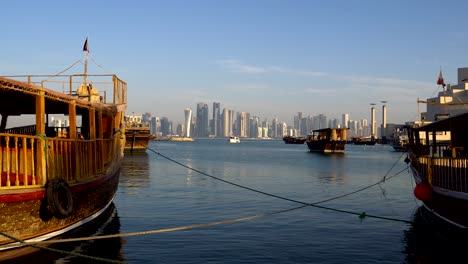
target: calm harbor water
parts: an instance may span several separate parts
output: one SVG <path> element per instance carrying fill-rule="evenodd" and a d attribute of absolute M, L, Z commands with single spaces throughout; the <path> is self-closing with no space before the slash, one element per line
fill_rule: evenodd
<path fill-rule="evenodd" d="M 127 233 L 203 224 L 276 212 L 297 207 L 302 204 L 278 198 L 282 197 L 300 202 L 313 203 L 340 196 L 374 184 L 386 176 L 385 182 L 354 194 L 319 204 L 324 207 L 341 210 L 345 212 L 309 207 L 238 222 L 170 232 L 91 241 L 62 245 L 61 249 L 87 255 L 133 263 L 420 263 L 458 263 L 459 258 L 465 258 L 463 248 L 468 244 L 450 231 L 432 224 L 432 219 L 413 196 L 413 183 L 404 161 L 406 154 L 396 152 L 388 145 L 363 146 L 347 145 L 346 154 L 326 155 L 308 152 L 307 145 L 288 145 L 278 140 L 244 140 L 239 144 L 231 144 L 219 139 L 200 139 L 193 142 L 152 142 L 146 153 L 126 155 L 121 172 L 119 189 L 114 202 L 115 208 L 95 227 L 77 235 Z M 46 263 L 99 263 L 95 260 L 46 252 L 34 259 Z M 235 184 L 278 196 L 274 197 L 235 186 L 192 170 L 187 167 Z M 367 217 L 361 219 L 357 216 L 364 212 L 369 215 L 388 217 L 395 220 L 386 220 Z M 181 166 L 155 153 L 159 153 L 187 166 Z M 414 221 L 425 224 L 408 223 L 397 220 Z"/>

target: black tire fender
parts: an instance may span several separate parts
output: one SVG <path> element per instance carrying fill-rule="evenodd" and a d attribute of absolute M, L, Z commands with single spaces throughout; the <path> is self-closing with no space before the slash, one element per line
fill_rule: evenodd
<path fill-rule="evenodd" d="M 59 219 L 63 219 L 69 217 L 73 210 L 73 200 L 71 191 L 68 184 L 65 180 L 61 179 L 54 179 L 49 181 L 47 186 L 46 193 L 47 202 L 50 210 L 55 217 Z"/>

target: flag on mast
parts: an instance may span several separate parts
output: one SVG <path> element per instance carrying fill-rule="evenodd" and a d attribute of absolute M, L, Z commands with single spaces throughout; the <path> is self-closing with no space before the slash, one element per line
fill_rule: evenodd
<path fill-rule="evenodd" d="M 444 89 L 446 85 L 443 78 L 442 74 L 442 70 L 440 69 L 439 77 L 438 78 L 437 83 L 438 85 L 442 85 Z"/>
<path fill-rule="evenodd" d="M 84 44 L 83 49 L 83 51 L 85 51 L 89 53 L 88 42 L 88 37 L 87 37 Z"/>

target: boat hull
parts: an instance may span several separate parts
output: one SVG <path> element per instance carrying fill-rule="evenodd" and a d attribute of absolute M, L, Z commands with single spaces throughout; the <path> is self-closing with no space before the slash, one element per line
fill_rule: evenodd
<path fill-rule="evenodd" d="M 438 187 L 432 185 L 432 190 L 430 198 L 422 201 L 424 205 L 433 215 L 450 224 L 456 226 L 463 228 L 468 228 L 468 214 L 465 212 L 468 212 L 468 195 L 467 193 L 450 190 Z M 411 167 L 411 169 L 415 183 L 417 185 L 426 180 L 422 180 L 416 168 Z"/>
<path fill-rule="evenodd" d="M 313 140 L 311 141 L 307 141 L 307 145 L 309 149 L 311 152 L 332 153 L 344 153 L 345 151 L 345 147 L 346 141 L 318 141 Z"/>
<path fill-rule="evenodd" d="M 289 137 L 284 137 L 283 140 L 286 144 L 304 144 L 306 140 L 306 138 Z"/>
<path fill-rule="evenodd" d="M 39 188 L 26 192 L 20 197 L 15 194 L 0 194 L 0 215 L 2 218 L 1 228 L 2 232 L 24 241 L 30 242 L 47 240 L 62 235 L 86 224 L 99 216 L 112 203 L 118 186 L 119 176 L 119 170 L 117 169 L 108 175 L 99 177 L 91 181 L 70 186 L 73 202 L 73 209 L 71 214 L 62 220 L 52 215 L 48 207 L 45 188 Z M 0 260 L 12 259 L 36 251 L 36 249 L 29 247 L 21 247 L 4 236 L 0 236 Z"/>
<path fill-rule="evenodd" d="M 126 134 L 125 132 L 126 140 L 124 151 L 127 152 L 145 152 L 151 140 L 152 136 L 149 132 L 149 130 L 147 131 L 140 131 L 142 130 L 137 131 L 129 130 L 127 129 Z"/>
<path fill-rule="evenodd" d="M 353 144 L 358 145 L 369 145 L 369 146 L 377 144 L 376 143 L 376 141 L 354 141 Z"/>
<path fill-rule="evenodd" d="M 397 152 L 406 152 L 408 151 L 408 147 L 406 146 L 397 145 L 393 145 L 394 150 Z"/>

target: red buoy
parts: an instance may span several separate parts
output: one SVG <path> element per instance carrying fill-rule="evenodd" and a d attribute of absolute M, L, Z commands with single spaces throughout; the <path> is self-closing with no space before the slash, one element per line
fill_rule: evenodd
<path fill-rule="evenodd" d="M 414 194 L 416 198 L 422 201 L 426 201 L 429 200 L 432 194 L 432 188 L 430 184 L 426 182 L 422 182 L 418 184 L 417 184 L 414 190 Z"/>

